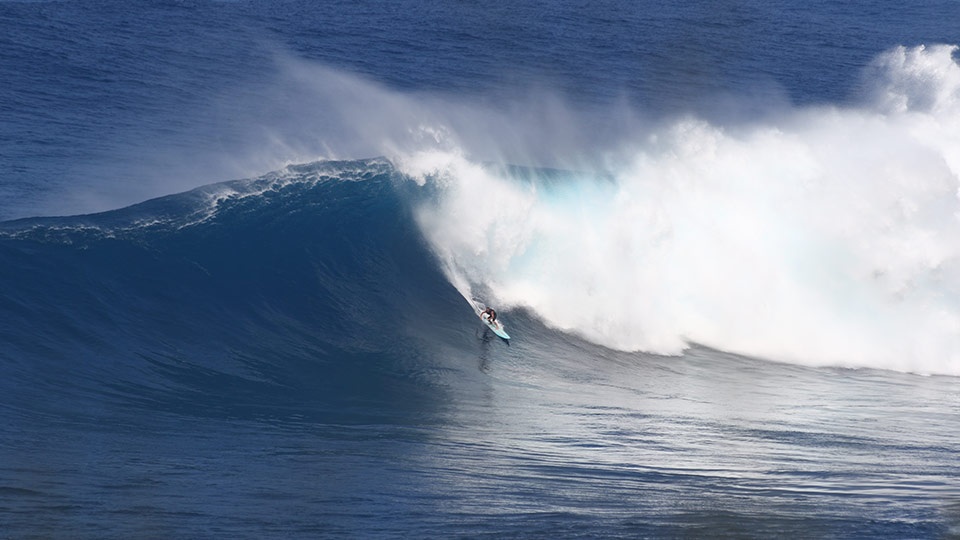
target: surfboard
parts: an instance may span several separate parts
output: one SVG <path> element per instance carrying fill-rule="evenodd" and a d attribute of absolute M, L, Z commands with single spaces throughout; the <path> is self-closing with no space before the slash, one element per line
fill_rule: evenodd
<path fill-rule="evenodd" d="M 483 309 L 482 304 L 478 305 L 475 302 L 475 309 L 482 322 L 498 336 L 506 340 L 510 340 L 510 337 L 505 330 L 505 328 L 498 318 L 498 319 L 491 324 L 486 316 L 482 313 Z"/>

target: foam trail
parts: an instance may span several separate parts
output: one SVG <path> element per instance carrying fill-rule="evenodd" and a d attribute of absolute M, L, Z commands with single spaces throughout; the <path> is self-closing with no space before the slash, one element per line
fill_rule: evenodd
<path fill-rule="evenodd" d="M 526 179 L 469 158 L 467 149 L 423 151 L 393 157 L 402 170 L 421 181 L 440 186 L 441 197 L 418 210 L 419 223 L 454 284 L 486 288 L 499 306 L 528 306 L 550 325 L 613 348 L 677 355 L 692 342 L 784 361 L 960 375 L 960 67 L 952 60 L 955 46 L 897 48 L 879 57 L 866 75 L 873 86 L 868 101 L 858 108 L 817 108 L 787 112 L 777 123 L 736 128 L 715 126 L 694 118 L 683 119 L 650 135 L 624 140 L 606 167 L 590 167 L 560 179 L 541 171 Z"/>

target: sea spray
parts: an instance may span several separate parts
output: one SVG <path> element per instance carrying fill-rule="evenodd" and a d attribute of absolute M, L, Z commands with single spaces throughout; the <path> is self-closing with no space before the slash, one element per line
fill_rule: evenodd
<path fill-rule="evenodd" d="M 690 342 L 783 361 L 960 375 L 960 206 L 958 196 L 960 69 L 951 57 L 954 47 L 898 48 L 880 57 L 868 71 L 876 87 L 858 107 L 819 107 L 787 111 L 774 123 L 718 126 L 696 118 L 682 118 L 657 131 L 621 141 L 604 167 L 580 167 L 560 178 L 543 169 L 523 172 L 471 159 L 469 148 L 416 152 L 394 157 L 399 167 L 420 182 L 439 185 L 439 196 L 418 209 L 418 222 L 452 281 L 487 289 L 499 305 L 530 308 L 550 325 L 612 348 L 678 355 Z"/>

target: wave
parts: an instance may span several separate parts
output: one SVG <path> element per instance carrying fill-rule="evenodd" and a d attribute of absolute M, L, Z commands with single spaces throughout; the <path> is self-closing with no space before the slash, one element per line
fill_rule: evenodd
<path fill-rule="evenodd" d="M 855 107 L 820 107 L 789 111 L 762 122 L 722 125 L 691 117 L 639 129 L 625 128 L 595 144 L 550 144 L 551 132 L 525 147 L 536 121 L 495 142 L 509 115 L 481 124 L 482 137 L 470 125 L 478 110 L 439 105 L 427 120 L 408 110 L 417 121 L 404 145 L 400 119 L 387 120 L 393 138 L 381 147 L 386 159 L 317 162 L 291 166 L 255 179 L 217 184 L 114 211 L 86 216 L 19 220 L 0 224 L 0 267 L 8 287 L 0 294 L 7 369 L 28 369 L 15 359 L 38 357 L 68 365 L 82 357 L 122 381 L 125 395 L 160 397 L 182 358 L 236 381 L 305 389 L 288 366 L 317 360 L 349 370 L 342 358 L 360 358 L 386 377 L 418 376 L 397 368 L 399 358 L 469 347 L 475 321 L 462 297 L 480 296 L 526 323 L 544 322 L 554 332 L 527 337 L 548 344 L 566 332 L 611 349 L 676 355 L 694 344 L 785 362 L 960 375 L 960 202 L 960 69 L 953 59 L 956 46 L 898 48 L 878 58 L 867 72 L 863 104 Z M 579 128 L 581 119 L 569 118 L 561 131 Z M 393 96 L 388 102 L 399 107 L 412 98 Z M 155 375 L 148 384 L 136 374 L 145 369 Z"/>

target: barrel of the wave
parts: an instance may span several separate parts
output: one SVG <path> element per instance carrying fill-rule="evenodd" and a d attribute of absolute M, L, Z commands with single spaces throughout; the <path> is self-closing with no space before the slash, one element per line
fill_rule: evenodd
<path fill-rule="evenodd" d="M 501 322 L 496 318 L 492 323 L 490 320 L 490 316 L 485 312 L 486 310 L 481 303 L 474 302 L 474 308 L 483 323 L 489 328 L 498 336 L 506 340 L 510 340 L 510 337 L 505 330 L 505 328 Z"/>

